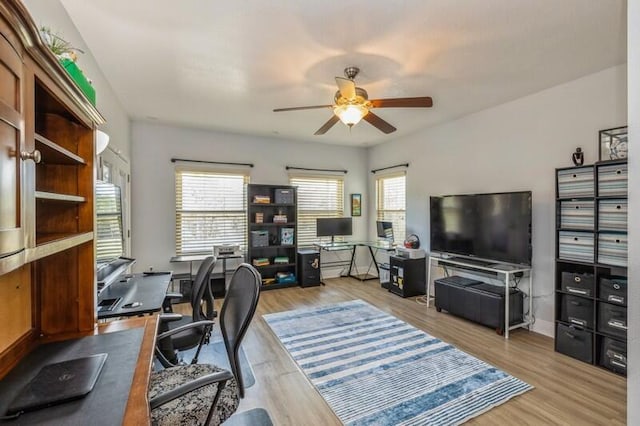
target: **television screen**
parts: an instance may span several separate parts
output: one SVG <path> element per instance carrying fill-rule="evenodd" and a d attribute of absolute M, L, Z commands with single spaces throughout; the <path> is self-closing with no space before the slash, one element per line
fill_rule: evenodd
<path fill-rule="evenodd" d="M 377 235 L 379 238 L 383 238 L 388 240 L 393 241 L 394 237 L 393 232 L 393 227 L 392 222 L 386 221 L 377 221 L 376 224 L 377 231 Z"/>
<path fill-rule="evenodd" d="M 349 218 L 320 218 L 316 219 L 317 229 L 316 235 L 319 237 L 328 236 L 347 236 L 352 235 L 352 218 L 348 217 Z"/>
<path fill-rule="evenodd" d="M 521 192 L 463 195 L 454 195 L 430 197 L 430 205 L 431 251 L 454 254 L 496 261 L 530 265 L 532 249 L 531 244 L 531 191 Z"/>

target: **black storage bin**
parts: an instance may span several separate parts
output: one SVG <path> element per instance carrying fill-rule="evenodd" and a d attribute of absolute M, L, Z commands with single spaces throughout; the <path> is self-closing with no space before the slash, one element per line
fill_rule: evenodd
<path fill-rule="evenodd" d="M 435 307 L 439 311 L 443 309 L 452 314 L 464 317 L 466 312 L 469 312 L 473 307 L 467 305 L 467 299 L 465 296 L 465 287 L 483 283 L 480 281 L 457 276 L 453 276 L 434 280 Z"/>
<path fill-rule="evenodd" d="M 556 337 L 556 351 L 588 363 L 593 363 L 593 353 L 592 349 L 593 341 L 593 334 L 590 332 L 574 326 L 568 326 L 561 323 L 557 324 Z"/>
<path fill-rule="evenodd" d="M 314 250 L 306 249 L 301 249 L 297 251 L 298 259 L 298 265 L 297 263 L 298 270 L 297 272 L 299 284 L 303 287 L 319 286 L 321 284 L 320 271 L 320 253 Z"/>
<path fill-rule="evenodd" d="M 569 323 L 578 326 L 590 329 L 594 329 L 594 302 L 591 300 L 577 296 L 562 294 L 561 311 L 561 321 Z"/>
<path fill-rule="evenodd" d="M 598 331 L 612 335 L 624 339 L 627 337 L 627 308 L 602 302 L 598 302 L 598 322 L 597 327 Z"/>
<path fill-rule="evenodd" d="M 562 291 L 569 293 L 588 297 L 593 295 L 595 288 L 594 274 L 584 273 L 562 272 L 561 287 Z"/>
<path fill-rule="evenodd" d="M 625 306 L 627 305 L 627 278 L 623 277 L 607 277 L 609 278 L 602 277 L 599 281 L 599 299 L 607 301 L 607 302 Z"/>
<path fill-rule="evenodd" d="M 627 343 L 606 337 L 602 339 L 600 356 L 600 360 L 599 364 L 604 367 L 617 373 L 626 375 L 627 369 Z"/>
<path fill-rule="evenodd" d="M 294 189 L 290 189 L 286 188 L 288 189 L 275 189 L 275 203 L 278 204 L 293 204 L 294 202 Z"/>

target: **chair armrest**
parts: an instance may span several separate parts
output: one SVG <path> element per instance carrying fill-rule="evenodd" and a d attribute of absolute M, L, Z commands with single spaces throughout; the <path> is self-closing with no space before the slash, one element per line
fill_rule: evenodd
<path fill-rule="evenodd" d="M 193 328 L 206 327 L 206 326 L 211 327 L 216 323 L 210 320 L 203 320 L 201 321 L 191 323 L 169 330 L 158 335 L 156 339 L 158 341 L 180 332 Z M 161 318 L 164 315 L 160 315 Z"/>
<path fill-rule="evenodd" d="M 151 410 L 152 410 L 164 404 L 202 387 L 215 383 L 220 383 L 219 389 L 225 385 L 227 381 L 233 378 L 233 374 L 230 372 L 226 370 L 206 375 L 179 386 L 174 389 L 158 395 L 151 399 L 150 399 L 149 403 Z"/>
<path fill-rule="evenodd" d="M 183 298 L 183 294 L 179 293 L 167 293 L 165 296 L 165 300 L 168 299 L 181 299 Z"/>
<path fill-rule="evenodd" d="M 161 324 L 165 324 L 167 323 L 181 320 L 183 317 L 183 315 L 178 313 L 165 313 L 158 315 L 158 319 Z"/>

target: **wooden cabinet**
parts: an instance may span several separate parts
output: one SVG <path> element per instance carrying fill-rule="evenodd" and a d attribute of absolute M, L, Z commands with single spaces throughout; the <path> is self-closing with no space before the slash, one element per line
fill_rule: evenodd
<path fill-rule="evenodd" d="M 563 353 L 588 363 L 595 364 L 625 376 L 627 368 L 627 192 L 627 164 L 625 160 L 599 162 L 594 165 L 556 170 L 557 192 L 556 299 L 556 351 Z"/>
<path fill-rule="evenodd" d="M 104 120 L 51 53 L 41 42 L 37 27 L 19 0 L 7 0 L 0 3 L 0 193 L 2 200 L 0 207 L 0 323 L 4 325 L 0 335 L 0 379 L 22 358 L 41 342 L 68 338 L 93 332 L 96 324 L 96 294 L 94 237 L 95 129 Z"/>
<path fill-rule="evenodd" d="M 283 185 L 271 185 L 249 184 L 247 189 L 248 205 L 248 237 L 247 260 L 255 266 L 262 276 L 262 290 L 294 286 L 298 284 L 297 273 L 297 224 L 296 220 L 297 214 L 297 196 L 295 187 Z"/>
<path fill-rule="evenodd" d="M 21 154 L 23 147 L 23 101 L 22 78 L 23 71 L 21 53 L 21 48 L 14 46 L 4 37 L 0 37 L 0 103 L 0 193 L 2 197 L 0 205 L 0 259 L 17 253 L 24 249 L 24 237 L 21 200 L 21 180 L 22 176 L 21 165 Z M 4 33 L 8 32 L 8 26 L 0 20 L 0 30 Z M 4 267 L 0 265 L 0 271 L 12 269 L 15 265 L 9 266 L 5 260 Z"/>

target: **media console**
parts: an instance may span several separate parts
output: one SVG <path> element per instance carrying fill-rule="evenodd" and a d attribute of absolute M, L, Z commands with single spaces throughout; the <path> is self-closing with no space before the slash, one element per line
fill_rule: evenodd
<path fill-rule="evenodd" d="M 428 256 L 426 300 L 428 308 L 433 297 L 431 290 L 433 278 L 432 269 L 434 265 L 444 268 L 447 277 L 449 268 L 465 271 L 470 274 L 479 273 L 492 275 L 504 284 L 499 287 L 503 291 L 489 287 L 484 290 L 491 290 L 495 293 L 502 293 L 501 300 L 504 304 L 504 309 L 498 309 L 495 315 L 504 314 L 503 320 L 497 323 L 501 325 L 510 324 L 504 327 L 504 338 L 508 339 L 510 330 L 522 327 L 530 328 L 532 323 L 533 301 L 531 296 L 532 292 L 532 270 L 530 266 L 508 264 L 455 257 L 444 257 L 440 254 L 433 253 Z M 516 312 L 511 312 L 514 308 L 511 299 L 515 297 L 523 297 L 528 296 L 527 311 L 520 315 Z M 519 284 L 522 279 L 527 279 L 528 286 L 520 286 L 519 296 L 512 296 L 512 285 Z M 521 320 L 514 319 L 517 315 Z M 495 302 L 490 305 L 496 307 Z M 476 284 L 481 283 L 476 280 Z M 441 309 L 450 310 L 443 307 Z"/>

